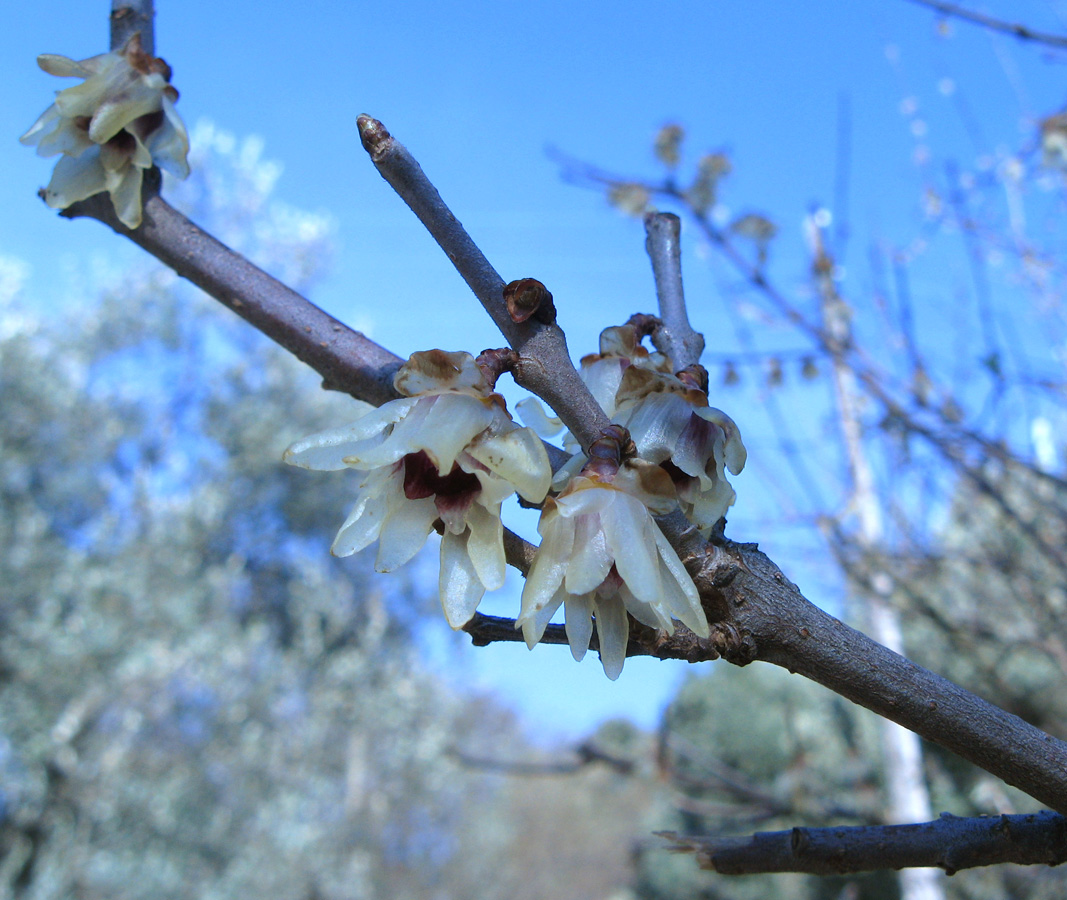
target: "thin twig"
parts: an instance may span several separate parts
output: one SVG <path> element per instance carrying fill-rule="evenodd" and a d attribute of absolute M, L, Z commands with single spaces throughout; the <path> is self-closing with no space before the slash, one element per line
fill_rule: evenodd
<path fill-rule="evenodd" d="M 1005 863 L 1024 865 L 1056 865 L 1067 861 L 1067 819 L 1058 814 L 1044 812 L 1033 814 L 964 818 L 944 815 L 936 821 L 907 825 L 795 828 L 788 831 L 760 833 L 740 838 L 694 837 L 660 833 L 674 843 L 671 849 L 695 852 L 700 866 L 727 875 L 786 872 L 834 875 L 886 869 L 937 867 L 950 874 L 963 869 Z"/>
<path fill-rule="evenodd" d="M 141 49 L 149 56 L 154 56 L 154 0 L 112 0 L 110 19 L 110 50 L 115 51 L 121 50 L 135 33 L 140 33 Z"/>
<path fill-rule="evenodd" d="M 660 313 L 663 325 L 654 332 L 652 339 L 657 348 L 671 358 L 676 372 L 699 362 L 705 343 L 703 335 L 693 330 L 688 319 L 684 296 L 681 267 L 680 242 L 680 218 L 675 214 L 653 212 L 645 215 L 646 249 L 652 262 Z"/>
<path fill-rule="evenodd" d="M 610 422 L 574 369 L 561 328 L 532 318 L 520 323 L 511 318 L 503 297 L 504 282 L 458 221 L 407 149 L 390 135 L 382 123 L 364 114 L 357 119 L 363 144 L 379 172 L 412 210 L 441 247 L 520 358 L 513 371 L 515 382 L 546 400 L 585 449 L 597 439 Z"/>
<path fill-rule="evenodd" d="M 1008 34 L 1018 39 L 1039 43 L 1059 49 L 1067 49 L 1067 37 L 1038 31 L 1020 23 L 1013 23 L 970 10 L 942 0 L 911 0 L 909 1 L 947 16 L 961 19 L 994 31 Z"/>

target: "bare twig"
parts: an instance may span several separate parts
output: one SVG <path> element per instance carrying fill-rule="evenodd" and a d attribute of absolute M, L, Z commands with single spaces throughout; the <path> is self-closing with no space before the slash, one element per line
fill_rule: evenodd
<path fill-rule="evenodd" d="M 953 3 L 945 2 L 941 0 L 909 0 L 912 2 L 946 16 L 961 19 L 994 31 L 1008 34 L 1021 40 L 1039 43 L 1059 49 L 1067 49 L 1067 37 L 1038 31 L 1019 23 L 1013 23 L 970 10 Z"/>
<path fill-rule="evenodd" d="M 644 221 L 646 232 L 646 249 L 651 259 L 657 292 L 660 314 L 663 324 L 653 335 L 652 339 L 657 349 L 671 357 L 676 372 L 699 362 L 705 343 L 703 335 L 693 330 L 688 319 L 683 290 L 680 249 L 680 219 L 674 213 L 652 213 L 646 214 Z"/>
<path fill-rule="evenodd" d="M 154 56 L 154 0 L 112 0 L 110 19 L 110 50 L 115 51 L 122 49 L 134 33 L 140 33 L 141 49 L 149 56 Z"/>
<path fill-rule="evenodd" d="M 520 385 L 541 397 L 554 409 L 583 447 L 587 448 L 610 423 L 574 369 L 562 330 L 557 325 L 544 323 L 532 318 L 520 323 L 513 321 L 503 297 L 504 281 L 487 260 L 442 199 L 419 165 L 402 144 L 395 140 L 380 122 L 364 114 L 358 120 L 362 142 L 379 172 L 412 210 L 441 247 L 520 358 L 513 371 L 515 379 Z"/>
<path fill-rule="evenodd" d="M 696 852 L 700 867 L 729 875 L 781 872 L 798 872 L 827 875 L 917 867 L 938 867 L 950 874 L 962 869 L 1004 863 L 1024 865 L 1056 865 L 1067 861 L 1067 818 L 1044 811 L 1036 814 L 965 818 L 944 815 L 936 821 L 910 825 L 795 828 L 789 831 L 758 833 L 749 837 L 729 838 L 679 836 L 668 832 L 660 833 L 675 844 L 671 849 Z"/>

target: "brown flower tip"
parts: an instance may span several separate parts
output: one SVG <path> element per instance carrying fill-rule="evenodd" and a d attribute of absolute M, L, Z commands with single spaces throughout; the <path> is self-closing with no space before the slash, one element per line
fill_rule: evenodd
<path fill-rule="evenodd" d="M 698 390 L 706 394 L 709 386 L 709 377 L 706 368 L 698 363 L 691 365 L 676 373 L 676 377 L 689 388 Z"/>
<path fill-rule="evenodd" d="M 373 157 L 382 152 L 387 142 L 392 140 L 392 137 L 383 124 L 378 120 L 366 114 L 363 114 L 357 117 L 357 124 L 362 144 L 365 150 Z"/>
<path fill-rule="evenodd" d="M 581 472 L 588 477 L 596 477 L 603 481 L 612 481 L 617 473 L 623 461 L 636 456 L 636 448 L 628 430 L 620 425 L 612 424 L 602 431 L 600 437 L 590 445 L 588 453 L 589 459 Z"/>
<path fill-rule="evenodd" d="M 551 324 L 555 322 L 556 315 L 552 295 L 541 282 L 533 278 L 523 278 L 509 283 L 504 287 L 503 296 L 510 316 L 515 323 L 525 322 L 532 317 L 543 324 Z"/>
<path fill-rule="evenodd" d="M 504 372 L 513 371 L 519 360 L 519 354 L 511 348 L 485 349 L 478 356 L 475 361 L 481 371 L 491 390 L 495 388 L 496 382 Z"/>
<path fill-rule="evenodd" d="M 652 335 L 662 324 L 662 320 L 655 316 L 649 314 L 637 313 L 630 317 L 630 319 L 624 324 L 634 329 L 637 341 L 641 341 L 645 337 Z"/>

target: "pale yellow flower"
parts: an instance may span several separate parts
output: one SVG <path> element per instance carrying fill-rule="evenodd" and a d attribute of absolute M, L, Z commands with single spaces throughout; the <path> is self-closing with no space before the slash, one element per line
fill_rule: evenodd
<path fill-rule="evenodd" d="M 122 50 L 78 61 L 49 53 L 38 57 L 39 67 L 55 76 L 83 78 L 82 83 L 58 92 L 55 101 L 19 141 L 36 148 L 40 156 L 62 154 L 43 197 L 50 207 L 62 209 L 103 191 L 108 191 L 119 219 L 130 229 L 139 227 L 142 214 L 141 190 L 144 171 L 156 164 L 182 179 L 188 175 L 188 136 L 173 106 L 179 94 L 170 84 L 171 70 L 163 60 L 152 57 L 142 51 L 139 35 L 135 34 Z"/>
<path fill-rule="evenodd" d="M 331 470 L 350 468 L 363 472 L 355 506 L 335 538 L 332 550 L 337 556 L 347 556 L 379 541 L 376 570 L 389 573 L 417 554 L 435 525 L 442 530 L 440 592 L 445 614 L 452 628 L 460 628 L 471 619 L 485 591 L 501 588 L 506 574 L 500 504 L 515 491 L 531 503 L 541 502 L 550 486 L 551 472 L 545 448 L 534 432 L 513 423 L 500 396 L 492 392 L 470 354 L 435 350 L 414 354 L 393 379 L 397 391 L 408 396 L 368 410 L 355 423 L 305 438 L 286 450 L 285 462 L 310 469 Z"/>

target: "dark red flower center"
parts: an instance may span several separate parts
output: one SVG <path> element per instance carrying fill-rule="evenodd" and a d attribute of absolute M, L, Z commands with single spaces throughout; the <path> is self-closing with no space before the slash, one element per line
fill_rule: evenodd
<path fill-rule="evenodd" d="M 439 473 L 436 466 L 424 450 L 404 456 L 404 494 L 407 499 L 415 500 L 433 496 L 438 509 L 442 511 L 456 508 L 464 508 L 470 504 L 481 490 L 481 484 L 476 475 L 463 471 L 456 462 L 449 473 L 443 476 Z"/>

